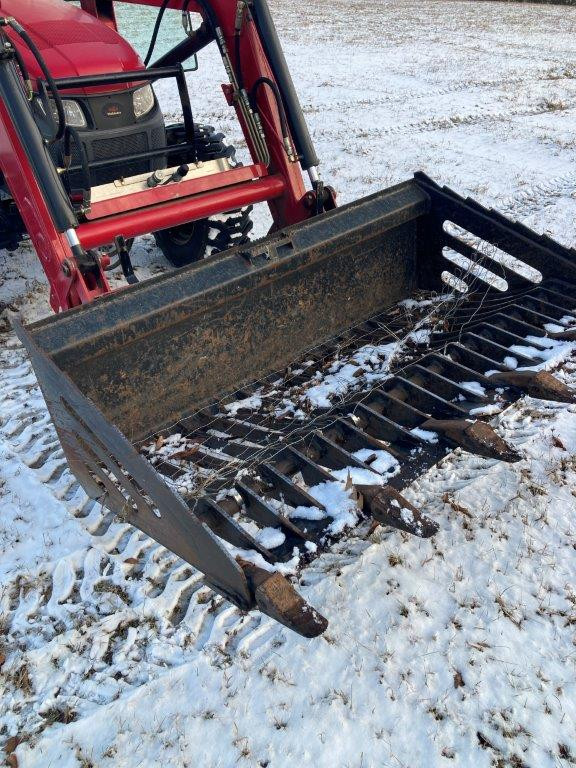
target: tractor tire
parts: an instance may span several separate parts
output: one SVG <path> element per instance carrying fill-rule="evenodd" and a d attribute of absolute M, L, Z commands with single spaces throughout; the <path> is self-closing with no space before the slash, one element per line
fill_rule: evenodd
<path fill-rule="evenodd" d="M 234 246 L 246 243 L 253 224 L 250 218 L 252 206 L 248 206 L 241 209 L 153 233 L 157 245 L 169 263 L 174 267 L 179 268 L 200 260 L 213 253 L 217 253 Z M 198 125 L 196 129 L 196 141 L 198 160 L 205 161 L 225 157 L 229 159 L 232 165 L 236 165 L 234 147 L 225 144 L 223 134 L 217 133 L 212 126 Z"/>

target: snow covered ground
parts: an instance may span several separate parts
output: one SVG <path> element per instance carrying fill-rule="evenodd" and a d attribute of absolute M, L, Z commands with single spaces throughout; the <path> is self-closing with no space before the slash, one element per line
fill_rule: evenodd
<path fill-rule="evenodd" d="M 455 766 L 507 768 L 569 766 L 576 763 L 576 520 L 576 407 L 524 399 L 494 420 L 502 434 L 522 451 L 524 460 L 510 466 L 456 452 L 411 487 L 409 498 L 440 522 L 440 532 L 427 542 L 385 530 L 344 542 L 305 571 L 298 589 L 331 620 L 328 633 L 313 642 L 297 637 L 260 615 L 244 615 L 203 587 L 199 575 L 165 550 L 88 501 L 66 469 L 26 357 L 9 331 L 0 337 L 0 747 L 24 768 L 156 767 L 325 766 L 344 768 Z M 576 244 L 576 7 L 480 2 L 305 3 L 298 1 L 272 5 L 323 164 L 322 173 L 346 201 L 403 179 L 417 168 L 572 246 Z M 0 253 L 0 301 L 14 303 L 30 318 L 47 313 L 47 293 L 34 252 L 24 249 L 16 254 Z M 190 82 L 199 117 L 220 127 L 242 148 L 232 115 L 217 93 L 222 71 L 214 56 L 204 56 Z M 140 275 L 167 268 L 148 237 L 134 248 Z M 576 387 L 575 356 L 557 374 Z M 130 35 L 135 29 L 133 8 L 123 22 Z M 173 109 L 173 94 L 161 92 L 165 109 Z M 265 232 L 266 214 L 258 213 L 257 231 Z"/>

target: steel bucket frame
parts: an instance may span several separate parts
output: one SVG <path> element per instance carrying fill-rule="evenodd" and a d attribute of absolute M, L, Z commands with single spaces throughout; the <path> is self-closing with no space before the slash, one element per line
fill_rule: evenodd
<path fill-rule="evenodd" d="M 193 265 L 98 299 L 93 303 L 27 326 L 15 319 L 16 332 L 29 354 L 69 464 L 85 491 L 204 573 L 208 584 L 244 611 L 257 607 L 303 635 L 314 636 L 325 630 L 326 620 L 307 605 L 283 576 L 233 556 L 222 540 L 245 549 L 253 542 L 224 507 L 208 496 L 191 506 L 172 491 L 134 445 L 192 414 L 212 401 L 296 360 L 309 349 L 374 316 L 420 289 L 446 291 L 441 275 L 449 268 L 456 279 L 470 282 L 471 270 L 455 268 L 443 255 L 447 246 L 477 264 L 485 260 L 480 251 L 445 228 L 447 221 L 541 272 L 542 282 L 538 287 L 507 266 L 498 264 L 499 274 L 507 280 L 509 296 L 503 310 L 486 321 L 494 330 L 489 338 L 476 331 L 433 356 L 435 368 L 427 356 L 417 372 L 389 384 L 384 395 L 396 409 L 400 396 L 393 386 L 415 387 L 404 400 L 405 415 L 387 417 L 386 409 L 369 417 L 362 432 L 346 421 L 342 440 L 360 441 L 371 430 L 370 417 L 382 433 L 383 423 L 400 438 L 403 422 L 422 412 L 436 417 L 436 428 L 450 444 L 510 461 L 518 458 L 498 437 L 470 430 L 456 415 L 447 395 L 454 367 L 472 371 L 483 380 L 485 370 L 496 370 L 500 386 L 556 399 L 571 399 L 572 395 L 553 378 L 510 372 L 497 354 L 503 343 L 497 334 L 515 337 L 521 324 L 536 327 L 538 317 L 551 319 L 544 305 L 557 306 L 542 294 L 550 280 L 576 284 L 576 253 L 417 174 L 414 179 L 286 229 L 247 248 L 232 249 Z M 406 528 L 393 512 L 394 491 L 364 488 L 364 506 L 378 521 Z M 313 438 L 325 453 L 323 461 L 303 457 L 306 471 L 319 479 L 325 466 L 345 466 L 349 452 L 321 434 Z M 250 496 L 250 488 L 242 494 L 255 520 L 290 525 Z M 271 477 L 289 497 L 295 486 L 273 466 Z M 434 391 L 446 404 L 437 413 L 420 392 Z M 431 535 L 437 526 L 422 515 L 418 535 Z M 564 311 L 572 306 L 568 288 Z M 422 369 L 435 381 L 427 386 Z M 418 396 L 427 407 L 418 409 Z"/>

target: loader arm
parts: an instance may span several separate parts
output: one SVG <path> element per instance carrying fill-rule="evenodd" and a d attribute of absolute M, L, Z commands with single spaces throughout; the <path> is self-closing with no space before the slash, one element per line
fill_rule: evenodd
<path fill-rule="evenodd" d="M 223 85 L 224 98 L 235 110 L 253 161 L 251 165 L 212 173 L 194 174 L 177 184 L 152 188 L 135 184 L 120 197 L 98 197 L 78 212 L 67 198 L 60 177 L 63 169 L 51 167 L 46 144 L 33 120 L 27 97 L 21 85 L 16 40 L 31 48 L 25 23 L 9 17 L 0 20 L 0 34 L 7 45 L 0 63 L 0 119 L 0 168 L 50 282 L 52 307 L 56 312 L 89 302 L 111 290 L 104 271 L 109 262 L 100 249 L 111 242 L 182 225 L 259 202 L 268 203 L 276 230 L 302 221 L 335 205 L 333 192 L 321 184 L 316 170 L 318 162 L 265 0 L 256 0 L 249 5 L 229 0 L 201 0 L 194 2 L 151 0 L 139 4 L 200 13 L 204 21 L 199 30 L 188 29 L 169 54 L 144 69 L 50 79 L 48 71 L 40 83 L 55 100 L 80 91 L 171 77 L 176 79 L 189 143 L 193 128 L 193 115 L 181 62 L 212 41 L 219 49 L 229 81 Z M 78 13 L 90 14 L 100 23 L 117 30 L 113 0 L 82 0 Z M 307 171 L 313 188 L 307 191 L 301 171 Z M 165 150 L 159 149 L 144 156 L 159 156 Z"/>
<path fill-rule="evenodd" d="M 202 16 L 208 33 L 199 37 L 201 47 L 215 38 L 225 63 L 227 54 L 232 68 L 232 79 L 237 81 L 240 93 L 229 83 L 222 86 L 228 102 L 235 109 L 254 163 L 260 160 L 252 132 L 241 107 L 242 101 L 241 90 L 249 94 L 256 85 L 258 110 L 270 155 L 269 172 L 281 174 L 286 183 L 285 194 L 269 203 L 276 228 L 307 219 L 316 205 L 315 193 L 307 194 L 302 179 L 301 169 L 307 171 L 314 186 L 318 178 L 316 170 L 319 163 L 266 0 L 255 0 L 249 4 L 242 0 L 202 0 L 195 2 L 184 0 L 126 0 L 131 4 L 198 13 Z M 82 7 L 106 23 L 116 25 L 113 0 L 82 0 Z M 292 157 L 286 150 L 279 110 L 270 82 L 278 88 L 290 131 L 289 142 L 296 149 Z M 329 192 L 324 192 L 321 186 L 321 194 L 326 198 L 319 207 L 334 207 Z M 196 52 L 192 41 L 189 46 L 182 46 L 182 56 Z"/>

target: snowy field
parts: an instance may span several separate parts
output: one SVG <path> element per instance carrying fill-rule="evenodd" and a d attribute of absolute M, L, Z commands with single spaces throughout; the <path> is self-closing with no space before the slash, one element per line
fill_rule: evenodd
<path fill-rule="evenodd" d="M 440 524 L 439 534 L 426 541 L 378 528 L 368 540 L 350 539 L 305 570 L 298 590 L 330 620 L 328 633 L 312 642 L 296 636 L 259 614 L 245 615 L 209 591 L 190 567 L 86 498 L 67 471 L 26 356 L 9 330 L 0 336 L 0 757 L 24 768 L 203 768 L 324 766 L 331 768 L 550 768 L 576 765 L 576 408 L 524 398 L 492 422 L 525 458 L 508 466 L 457 451 L 413 485 L 406 495 Z M 348 201 L 408 177 L 416 169 L 574 247 L 576 241 L 576 7 L 475 2 L 295 3 L 271 3 L 322 162 L 323 177 Z M 16 254 L 0 253 L 0 301 L 17 307 L 30 319 L 47 313 L 47 291 L 34 252 L 23 248 Z M 232 114 L 219 95 L 222 69 L 213 54 L 203 53 L 199 71 L 188 76 L 198 119 L 217 125 L 243 150 Z M 167 269 L 149 237 L 136 243 L 134 262 L 141 276 Z M 127 35 L 142 47 L 143 12 L 127 9 L 121 19 Z M 576 354 L 556 374 L 576 388 Z M 174 108 L 174 95 L 164 89 L 160 96 L 167 113 Z M 266 213 L 257 213 L 257 232 L 266 231 Z"/>

